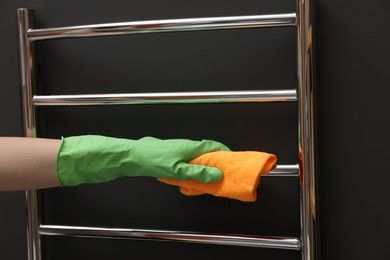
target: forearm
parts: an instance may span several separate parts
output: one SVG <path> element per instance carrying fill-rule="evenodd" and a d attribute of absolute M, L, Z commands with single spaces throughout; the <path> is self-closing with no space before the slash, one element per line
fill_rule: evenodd
<path fill-rule="evenodd" d="M 38 189 L 54 187 L 59 186 L 57 175 L 56 163 L 58 151 L 62 140 L 53 139 L 14 137 L 0 137 L 0 191 L 15 190 Z"/>

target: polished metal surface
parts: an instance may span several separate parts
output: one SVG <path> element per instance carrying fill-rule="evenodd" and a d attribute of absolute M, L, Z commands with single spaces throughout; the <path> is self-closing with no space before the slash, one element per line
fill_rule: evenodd
<path fill-rule="evenodd" d="M 293 165 L 277 165 L 275 169 L 271 170 L 269 174 L 263 175 L 261 176 L 264 177 L 299 177 L 299 165 L 295 164 Z"/>
<path fill-rule="evenodd" d="M 197 233 L 178 231 L 156 230 L 136 229 L 114 228 L 86 227 L 55 225 L 41 225 L 39 229 L 39 235 L 54 236 L 83 237 L 104 238 L 117 238 L 140 239 L 159 240 L 183 242 L 237 246 L 269 248 L 279 249 L 300 250 L 301 245 L 299 238 L 285 237 L 277 237 L 255 236 L 232 234 L 211 234 Z"/>
<path fill-rule="evenodd" d="M 204 92 L 187 92 L 165 93 L 140 93 L 118 94 L 106 94 L 84 95 L 53 95 L 41 96 L 37 95 L 33 97 L 33 102 L 35 106 L 64 106 L 87 105 L 113 105 L 136 104 L 150 104 L 201 103 L 218 103 L 241 102 L 272 102 L 295 101 L 297 100 L 297 95 L 296 90 L 272 90 L 268 91 L 226 91 Z"/>
<path fill-rule="evenodd" d="M 34 90 L 35 78 L 34 70 L 35 66 L 34 47 L 31 42 L 27 39 L 26 33 L 33 25 L 33 10 L 19 9 L 17 13 L 18 40 L 19 54 L 20 80 L 22 109 L 23 115 L 23 120 L 24 136 L 29 137 L 36 137 L 36 128 L 35 111 L 32 99 Z M 39 206 L 38 194 L 36 190 L 26 191 L 26 202 L 27 214 L 26 218 L 27 236 L 27 252 L 29 260 L 41 260 L 41 251 L 40 238 L 38 233 L 38 229 L 40 222 L 40 218 L 38 210 Z"/>
<path fill-rule="evenodd" d="M 296 13 L 289 13 L 287 14 L 263 15 L 223 17 L 202 18 L 182 19 L 176 19 L 158 20 L 126 22 L 99 24 L 77 26 L 63 27 L 44 29 L 32 29 L 28 31 L 28 37 L 30 41 L 45 40 L 67 38 L 102 36 L 108 36 L 134 34 L 148 33 L 177 32 L 207 30 L 235 29 L 269 27 L 282 26 L 296 26 Z"/>
<path fill-rule="evenodd" d="M 33 11 L 26 9 L 19 9 L 17 13 L 18 38 L 19 56 L 20 79 L 21 95 L 22 99 L 23 121 L 24 132 L 25 136 L 32 137 L 36 136 L 35 121 L 35 113 L 33 105 L 32 100 L 34 89 L 33 87 L 35 83 L 34 49 L 32 43 L 27 40 L 26 33 L 30 28 L 32 23 Z"/>
<path fill-rule="evenodd" d="M 298 71 L 298 82 L 299 130 L 300 134 L 299 139 L 299 150 L 301 159 L 300 188 L 301 229 L 302 255 L 302 260 L 314 260 L 318 259 L 318 253 L 316 207 L 316 191 L 315 152 L 314 147 L 315 143 L 314 134 L 314 92 L 313 31 L 314 11 L 313 0 L 299 0 L 297 9 L 298 21 L 297 33 Z"/>

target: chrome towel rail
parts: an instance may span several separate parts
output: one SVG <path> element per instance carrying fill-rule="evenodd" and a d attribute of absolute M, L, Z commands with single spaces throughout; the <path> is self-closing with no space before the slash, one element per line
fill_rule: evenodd
<path fill-rule="evenodd" d="M 299 177 L 300 175 L 299 166 L 298 164 L 292 165 L 286 164 L 284 165 L 276 165 L 276 168 L 270 171 L 270 173 L 265 175 L 262 175 L 262 177 Z"/>
<path fill-rule="evenodd" d="M 296 12 L 284 14 L 240 16 L 142 21 L 97 24 L 41 29 L 34 28 L 34 17 L 33 10 L 25 9 L 18 9 L 18 38 L 24 134 L 28 137 L 36 137 L 36 121 L 35 112 L 37 107 L 44 106 L 122 105 L 139 104 L 216 103 L 251 102 L 298 102 L 298 125 L 300 130 L 299 145 L 301 160 L 299 164 L 279 165 L 266 176 L 283 177 L 299 177 L 301 233 L 299 238 L 238 235 L 234 234 L 202 234 L 194 232 L 113 228 L 85 227 L 58 225 L 45 225 L 41 223 L 39 208 L 40 202 L 37 190 L 26 191 L 28 250 L 28 260 L 41 260 L 41 236 L 73 236 L 167 240 L 200 243 L 301 250 L 302 260 L 317 260 L 317 232 L 314 145 L 313 57 L 312 34 L 313 9 L 312 0 L 296 0 Z M 35 76 L 36 64 L 33 45 L 37 41 L 89 37 L 168 32 L 182 32 L 214 30 L 262 28 L 291 26 L 295 28 L 297 44 L 297 90 L 266 90 L 232 91 L 152 93 L 91 94 L 79 95 L 36 95 Z"/>
<path fill-rule="evenodd" d="M 44 29 L 28 29 L 27 36 L 30 41 L 83 37 L 104 36 L 109 36 L 129 34 L 151 33 L 168 32 L 178 32 L 202 30 L 240 29 L 247 28 L 273 27 L 278 26 L 295 26 L 297 19 L 295 12 L 288 14 L 264 15 L 244 16 L 222 17 L 182 19 L 174 19 L 145 21 L 125 22 L 100 24 L 77 26 L 63 27 Z"/>
<path fill-rule="evenodd" d="M 225 91 L 203 92 L 188 92 L 166 93 L 139 93 L 117 94 L 63 95 L 51 95 L 43 96 L 37 95 L 33 96 L 33 104 L 36 106 L 64 106 L 87 105 L 110 105 L 145 104 L 164 104 L 187 103 L 219 103 L 242 102 L 276 102 L 297 101 L 297 95 L 296 90 L 273 90 L 271 91 Z"/>
<path fill-rule="evenodd" d="M 207 234 L 179 231 L 157 230 L 113 228 L 68 226 L 60 225 L 40 225 L 39 230 L 39 235 L 52 236 L 85 237 L 102 238 L 116 238 L 121 239 L 125 238 L 130 239 L 132 238 L 154 240 L 176 241 L 183 242 L 190 242 L 206 244 L 212 244 L 236 246 L 255 247 L 261 247 L 278 249 L 301 250 L 301 244 L 299 238 L 285 237 L 278 237 L 254 236 L 234 234 Z"/>

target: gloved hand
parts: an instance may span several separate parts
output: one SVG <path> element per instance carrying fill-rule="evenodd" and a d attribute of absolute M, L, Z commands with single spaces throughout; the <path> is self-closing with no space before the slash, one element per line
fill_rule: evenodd
<path fill-rule="evenodd" d="M 182 139 L 173 139 L 163 140 L 151 137 L 147 137 L 137 140 L 126 139 L 92 135 L 64 137 L 58 153 L 57 162 L 57 174 L 61 186 L 73 186 L 85 183 L 100 183 L 126 176 L 144 176 L 182 180 L 194 179 L 206 183 L 219 181 L 223 178 L 221 170 L 209 166 L 189 164 L 187 162 L 205 153 L 222 150 L 223 151 L 229 151 L 230 149 L 221 143 L 209 140 L 197 141 Z"/>

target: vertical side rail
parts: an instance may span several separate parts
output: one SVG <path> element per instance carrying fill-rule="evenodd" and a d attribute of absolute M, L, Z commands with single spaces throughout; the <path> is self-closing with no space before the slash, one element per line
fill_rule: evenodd
<path fill-rule="evenodd" d="M 23 124 L 25 137 L 36 137 L 36 130 L 35 111 L 32 98 L 35 84 L 35 76 L 34 72 L 35 68 L 35 59 L 33 43 L 30 42 L 27 36 L 27 32 L 33 25 L 34 14 L 32 10 L 24 9 L 19 9 L 17 12 L 18 40 L 19 53 L 20 79 L 21 94 L 22 100 Z M 41 256 L 40 237 L 38 232 L 38 228 L 40 224 L 40 218 L 38 208 L 38 192 L 35 190 L 27 190 L 26 195 L 27 223 L 27 235 L 28 257 L 29 260 L 41 260 Z"/>
<path fill-rule="evenodd" d="M 297 9 L 298 22 L 297 25 L 297 52 L 298 84 L 299 138 L 300 176 L 300 196 L 301 226 L 302 260 L 318 260 L 318 255 L 316 205 L 316 184 L 314 137 L 314 90 L 313 45 L 312 36 L 314 16 L 313 0 L 298 0 Z"/>

